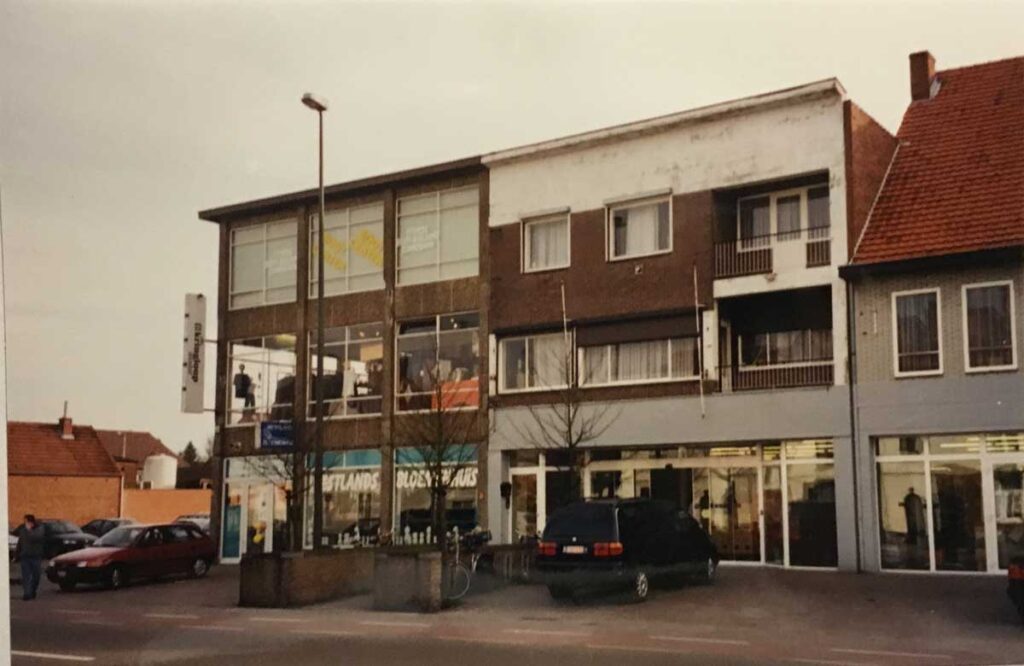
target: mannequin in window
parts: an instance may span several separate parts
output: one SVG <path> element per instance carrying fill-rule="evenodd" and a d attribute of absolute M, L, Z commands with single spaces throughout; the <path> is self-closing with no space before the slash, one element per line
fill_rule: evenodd
<path fill-rule="evenodd" d="M 910 487 L 906 495 L 901 503 L 904 509 L 907 528 L 907 543 L 913 545 L 918 544 L 918 538 L 924 534 L 925 520 L 924 507 L 922 498 L 916 493 L 913 487 Z"/>
<path fill-rule="evenodd" d="M 235 399 L 244 399 L 244 407 L 255 407 L 255 399 L 253 383 L 251 378 L 245 371 L 245 365 L 240 363 L 239 370 L 234 376 L 233 380 Z"/>

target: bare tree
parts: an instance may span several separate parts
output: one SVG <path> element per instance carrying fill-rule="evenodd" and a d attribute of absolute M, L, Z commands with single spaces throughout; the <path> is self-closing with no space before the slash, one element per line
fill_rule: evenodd
<path fill-rule="evenodd" d="M 546 366 L 547 371 L 543 373 L 552 387 L 549 400 L 527 406 L 529 421 L 523 426 L 513 421 L 513 426 L 519 436 L 529 447 L 542 452 L 563 451 L 568 459 L 569 475 L 569 502 L 582 499 L 581 475 L 586 467 L 582 447 L 601 437 L 618 417 L 620 410 L 613 410 L 609 405 L 585 400 L 581 386 L 593 378 L 587 368 L 577 368 L 572 334 L 568 325 L 563 284 L 562 292 L 563 327 L 561 344 L 555 349 L 548 349 L 544 359 L 532 363 L 536 367 Z"/>
<path fill-rule="evenodd" d="M 395 415 L 393 437 L 397 464 L 405 466 L 404 472 L 419 480 L 429 492 L 430 500 L 429 510 L 431 531 L 443 553 L 447 552 L 448 526 L 446 508 L 448 494 L 468 469 L 477 465 L 480 448 L 487 435 L 479 404 L 479 379 L 460 379 L 454 371 L 443 373 L 436 362 L 421 373 L 421 381 L 426 384 L 427 391 L 400 397 L 413 412 Z"/>

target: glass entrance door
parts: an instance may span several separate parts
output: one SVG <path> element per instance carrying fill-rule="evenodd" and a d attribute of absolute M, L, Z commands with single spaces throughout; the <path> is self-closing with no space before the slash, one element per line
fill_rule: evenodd
<path fill-rule="evenodd" d="M 537 476 L 534 472 L 530 474 L 512 474 L 512 495 L 511 499 L 512 517 L 511 535 L 513 543 L 518 543 L 524 539 L 537 536 Z"/>
<path fill-rule="evenodd" d="M 694 469 L 692 486 L 696 516 L 708 532 L 723 560 L 746 561 L 761 561 L 758 478 L 757 467 L 710 467 Z"/>
<path fill-rule="evenodd" d="M 995 536 L 997 563 L 998 569 L 1006 569 L 1013 558 L 1024 556 L 1024 462 L 993 462 L 991 473 L 994 501 L 993 519 Z"/>

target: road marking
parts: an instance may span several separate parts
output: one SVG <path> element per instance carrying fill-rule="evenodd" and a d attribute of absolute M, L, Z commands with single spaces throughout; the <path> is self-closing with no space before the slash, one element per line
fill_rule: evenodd
<path fill-rule="evenodd" d="M 26 651 L 12 650 L 10 655 L 14 656 L 30 658 L 55 660 L 81 662 L 90 662 L 95 661 L 95 657 L 64 654 L 36 652 Z"/>
<path fill-rule="evenodd" d="M 94 610 L 88 610 L 66 609 L 54 609 L 56 613 L 68 614 L 77 615 L 97 615 L 101 612 Z"/>
<path fill-rule="evenodd" d="M 734 639 L 723 639 L 679 636 L 661 635 L 650 635 L 649 638 L 657 640 L 668 641 L 689 642 L 715 644 L 732 645 L 741 645 L 745 646 L 750 644 L 748 640 Z"/>
<path fill-rule="evenodd" d="M 666 648 L 651 647 L 639 646 L 635 647 L 620 645 L 588 644 L 585 647 L 589 649 L 600 650 L 615 650 L 631 652 L 645 652 L 680 655 L 685 654 L 677 650 Z"/>
<path fill-rule="evenodd" d="M 795 663 L 817 664 L 827 666 L 873 666 L 871 662 L 858 662 L 818 659 L 798 658 L 794 658 L 790 660 Z"/>
<path fill-rule="evenodd" d="M 200 615 L 188 614 L 160 613 L 146 613 L 143 617 L 161 619 L 186 619 L 193 620 L 200 619 Z"/>
<path fill-rule="evenodd" d="M 317 630 L 295 629 L 290 632 L 294 634 L 311 635 L 336 636 L 337 637 L 350 637 L 358 635 L 354 632 L 338 630 Z"/>
<path fill-rule="evenodd" d="M 590 632 L 582 632 L 534 629 L 505 629 L 505 633 L 542 635 L 557 636 L 567 636 L 588 637 L 592 635 Z"/>
<path fill-rule="evenodd" d="M 851 649 L 833 648 L 832 652 L 878 656 L 915 658 L 922 659 L 953 660 L 954 656 L 932 653 L 921 653 L 890 651 L 880 651 L 860 649 Z"/>
<path fill-rule="evenodd" d="M 302 618 L 270 617 L 262 616 L 264 617 L 257 617 L 247 618 L 251 622 L 281 623 L 300 623 L 304 620 Z"/>
<path fill-rule="evenodd" d="M 181 625 L 181 628 L 190 629 L 213 631 L 240 632 L 247 630 L 243 627 L 227 626 L 205 625 Z"/>
<path fill-rule="evenodd" d="M 412 622 L 392 621 L 368 621 L 360 621 L 360 625 L 371 626 L 402 627 L 425 628 L 431 627 L 431 624 L 427 623 Z"/>

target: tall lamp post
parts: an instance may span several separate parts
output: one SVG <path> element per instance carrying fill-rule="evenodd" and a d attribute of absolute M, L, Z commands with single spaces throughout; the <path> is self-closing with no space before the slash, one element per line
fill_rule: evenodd
<path fill-rule="evenodd" d="M 328 100 L 312 93 L 305 93 L 302 98 L 302 104 L 317 112 L 319 124 L 319 210 L 317 230 L 317 293 L 318 297 L 317 310 L 317 362 L 316 385 L 316 405 L 314 455 L 313 541 L 314 550 L 322 547 L 323 527 L 323 373 L 324 356 L 323 349 L 325 332 L 324 297 L 324 218 L 325 214 L 324 187 L 323 114 L 328 108 Z"/>

